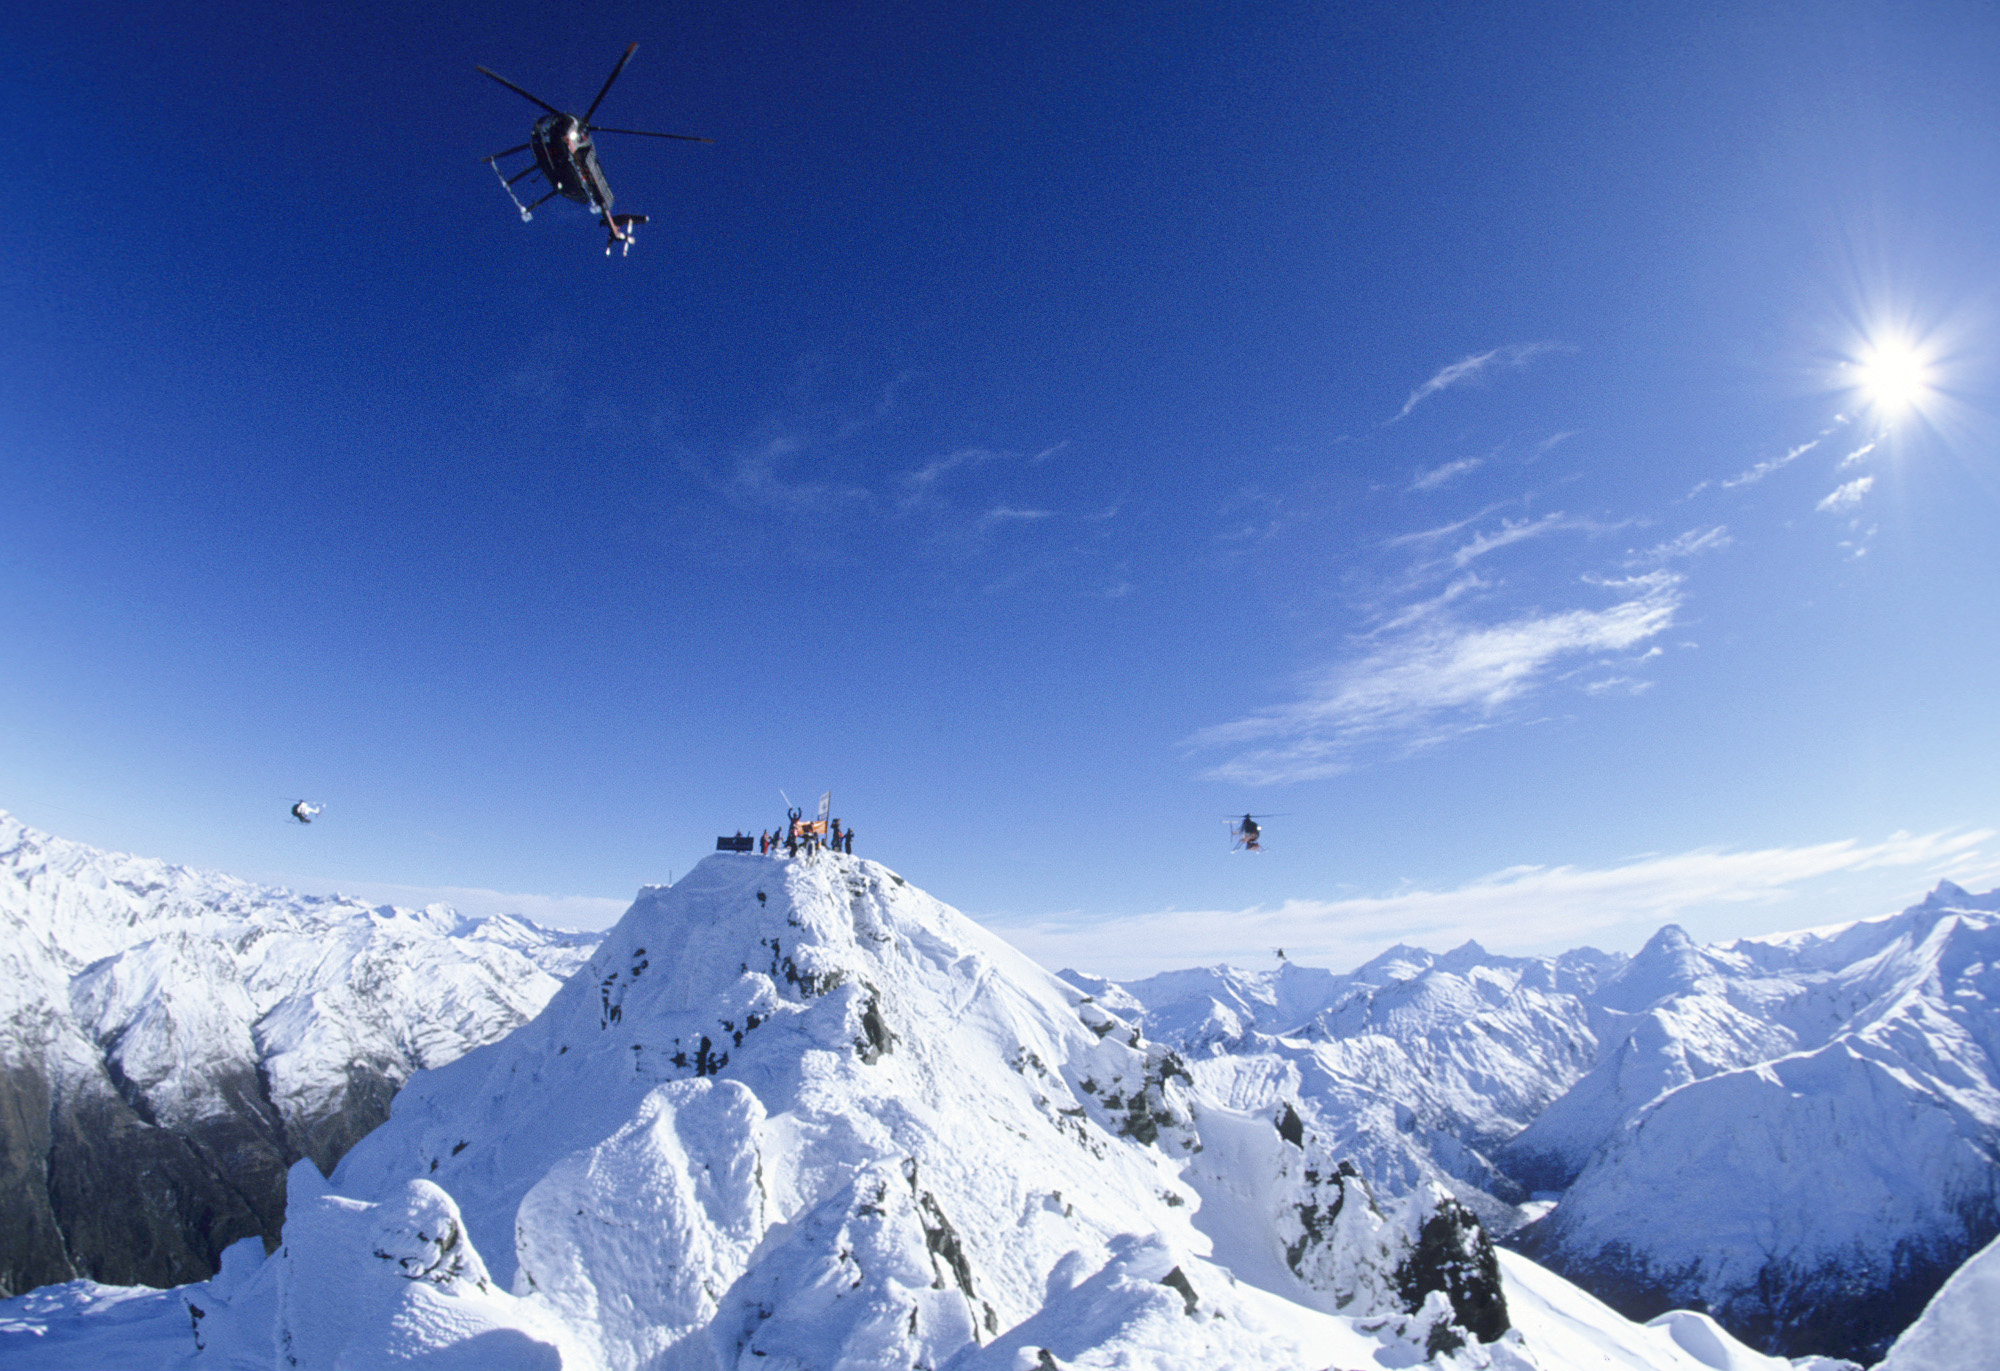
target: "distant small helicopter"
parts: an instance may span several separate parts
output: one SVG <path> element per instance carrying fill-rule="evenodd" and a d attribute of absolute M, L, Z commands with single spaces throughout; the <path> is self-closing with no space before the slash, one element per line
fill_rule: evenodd
<path fill-rule="evenodd" d="M 292 805 L 289 812 L 296 821 L 302 824 L 310 824 L 315 817 L 324 811 L 324 806 L 304 800 L 300 800 Z"/>
<path fill-rule="evenodd" d="M 646 215 L 613 213 L 613 196 L 597 156 L 591 134 L 605 132 L 713 143 L 713 139 L 688 135 L 596 126 L 590 120 L 638 47 L 635 42 L 628 47 L 590 106 L 581 116 L 564 112 L 482 65 L 477 70 L 549 112 L 532 126 L 530 141 L 486 158 L 526 222 L 537 207 L 558 194 L 583 204 L 602 219 L 608 231 L 607 256 L 615 246 L 629 253 L 635 226 L 649 221 Z M 513 192 L 514 183 L 539 171 L 552 188 L 531 204 L 523 204 Z M 531 151 L 535 162 L 509 177 L 498 165 L 499 159 Z"/>
<path fill-rule="evenodd" d="M 1262 852 L 1261 839 L 1262 829 L 1258 819 L 1284 816 L 1275 814 L 1255 815 L 1247 813 L 1238 818 L 1232 817 L 1227 820 L 1229 827 L 1232 849 L 1253 852 Z"/>

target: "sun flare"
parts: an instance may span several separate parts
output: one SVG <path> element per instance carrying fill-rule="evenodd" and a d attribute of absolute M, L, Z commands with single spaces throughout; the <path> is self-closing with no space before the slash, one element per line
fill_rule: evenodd
<path fill-rule="evenodd" d="M 1934 389 L 1933 367 L 1926 351 L 1905 338 L 1886 336 L 1872 340 L 1851 365 L 1853 382 L 1871 407 L 1886 417 L 1896 417 L 1920 406 Z"/>

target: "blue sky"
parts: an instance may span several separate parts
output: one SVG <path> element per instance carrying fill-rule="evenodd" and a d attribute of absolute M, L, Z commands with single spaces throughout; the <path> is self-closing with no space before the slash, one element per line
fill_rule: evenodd
<path fill-rule="evenodd" d="M 600 923 L 728 832 L 831 786 L 861 848 L 1048 957 L 1119 971 L 1290 948 L 1338 964 L 1392 941 L 1630 945 L 1668 917 L 1715 937 L 1883 911 L 1947 875 L 2000 880 L 1995 326 L 2000 260 L 2000 14 L 1983 5 L 1170 5 L 294 7 L 23 4 L 0 16 L 0 108 L 18 138 L 0 223 L 0 806 L 77 839 L 290 884 Z M 479 158 L 523 139 L 534 108 L 473 72 L 475 62 L 579 109 L 629 41 L 642 44 L 601 117 L 716 138 L 715 146 L 604 139 L 618 207 L 653 215 L 629 258 L 607 260 L 582 209 L 559 202 L 521 224 Z M 1923 355 L 1918 403 L 1871 407 L 1852 363 L 1897 338 Z M 1261 858 L 1227 853 L 1223 814 L 1275 812 Z M 329 806 L 310 830 L 281 817 L 300 795 Z"/>

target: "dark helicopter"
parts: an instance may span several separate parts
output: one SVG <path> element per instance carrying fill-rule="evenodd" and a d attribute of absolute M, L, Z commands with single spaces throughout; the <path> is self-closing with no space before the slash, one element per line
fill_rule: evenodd
<path fill-rule="evenodd" d="M 1246 813 L 1239 819 L 1233 818 L 1227 819 L 1230 834 L 1232 851 L 1237 850 L 1261 853 L 1264 849 L 1261 844 L 1262 827 L 1258 819 L 1284 816 L 1271 814 L 1257 815 Z"/>
<path fill-rule="evenodd" d="M 629 252 L 635 226 L 649 221 L 647 215 L 613 214 L 613 196 L 597 156 L 592 135 L 601 131 L 708 143 L 715 140 L 696 136 L 597 126 L 589 122 L 639 45 L 635 42 L 629 46 L 586 111 L 581 116 L 564 112 L 482 65 L 476 69 L 548 112 L 533 125 L 529 142 L 486 158 L 526 221 L 535 209 L 558 194 L 585 205 L 603 220 L 608 231 L 607 256 L 615 245 Z M 532 204 L 523 205 L 513 191 L 514 183 L 537 171 L 545 178 L 551 189 Z M 532 152 L 535 162 L 509 177 L 497 166 L 499 159 L 524 152 Z"/>

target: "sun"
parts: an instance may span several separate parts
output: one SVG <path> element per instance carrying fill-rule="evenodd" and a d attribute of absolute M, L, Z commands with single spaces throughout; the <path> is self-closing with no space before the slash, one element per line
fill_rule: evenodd
<path fill-rule="evenodd" d="M 1870 340 L 1857 358 L 1850 363 L 1851 381 L 1871 407 L 1885 418 L 1893 419 L 1920 407 L 1934 391 L 1934 368 L 1926 351 L 1906 338 L 1889 335 Z"/>

